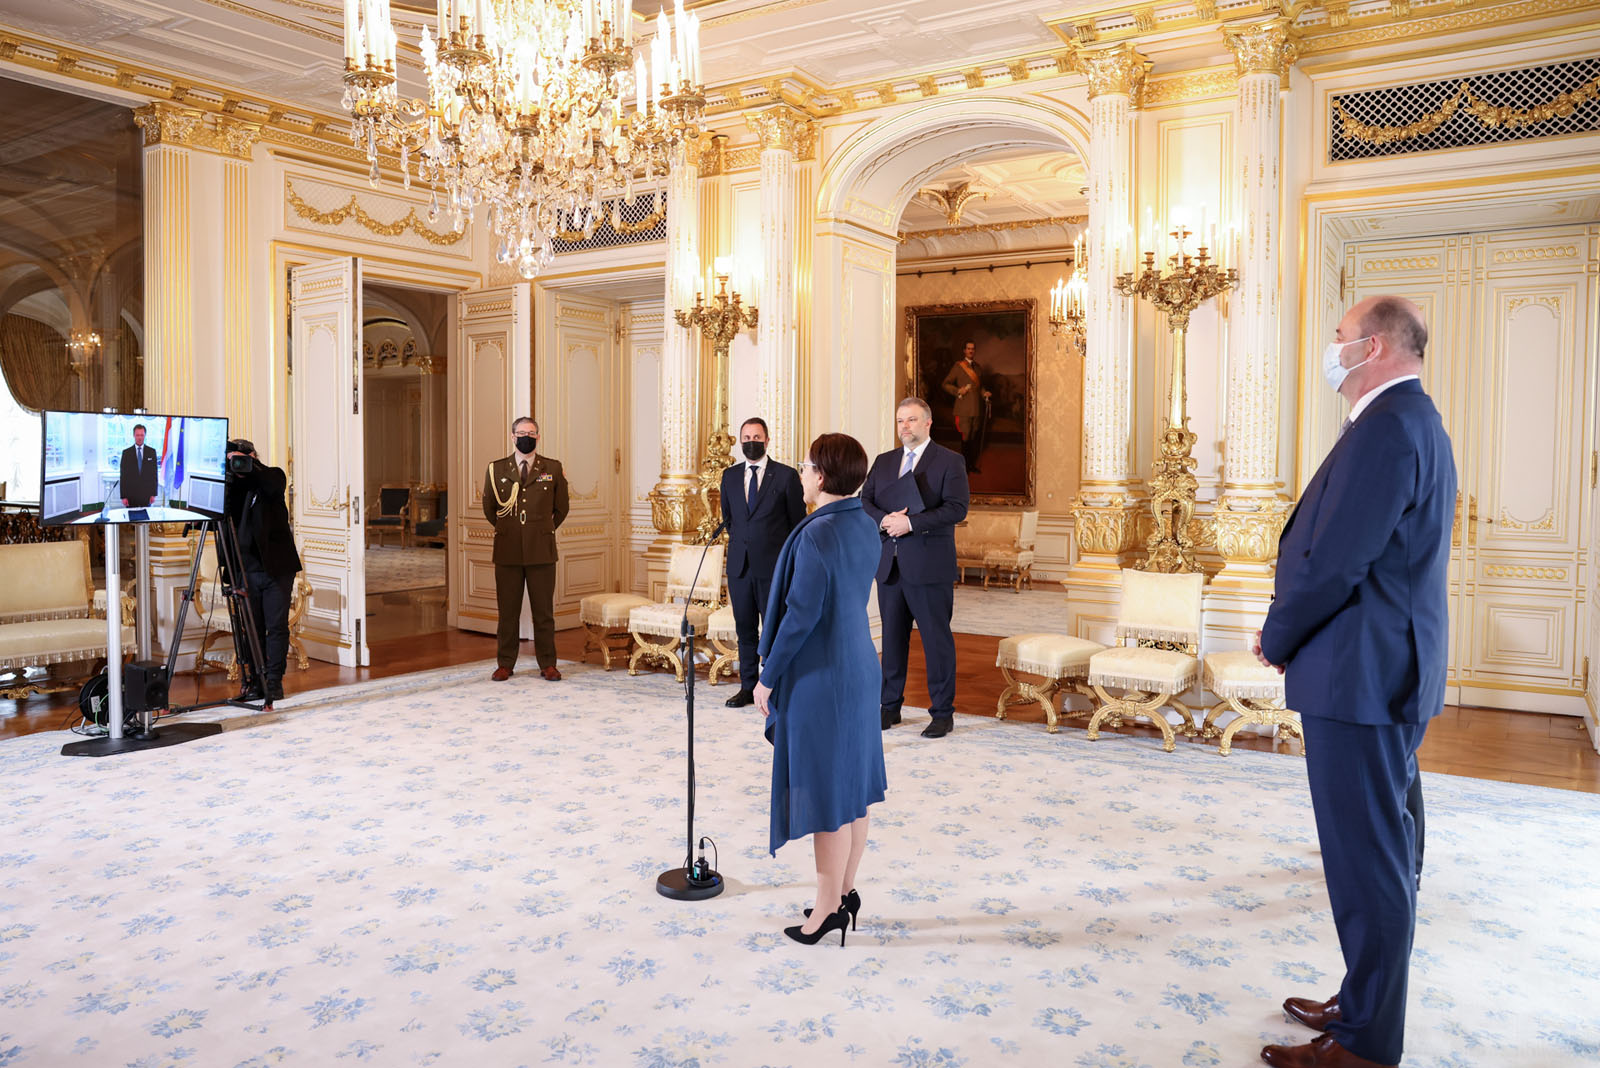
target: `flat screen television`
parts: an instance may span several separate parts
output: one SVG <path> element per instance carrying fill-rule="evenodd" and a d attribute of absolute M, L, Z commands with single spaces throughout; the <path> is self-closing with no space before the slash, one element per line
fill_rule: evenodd
<path fill-rule="evenodd" d="M 220 518 L 223 509 L 228 421 L 222 417 L 47 411 L 43 413 L 41 520 L 47 525 L 110 523 L 177 522 Z"/>

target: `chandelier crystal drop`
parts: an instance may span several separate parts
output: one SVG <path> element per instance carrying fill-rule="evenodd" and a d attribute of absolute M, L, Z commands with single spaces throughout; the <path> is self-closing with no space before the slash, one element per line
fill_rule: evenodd
<path fill-rule="evenodd" d="M 673 149 L 700 136 L 705 101 L 700 68 L 699 20 L 678 2 L 674 12 L 658 11 L 646 59 L 634 47 L 632 0 L 438 0 L 436 18 L 421 30 L 419 50 L 427 82 L 427 100 L 400 98 L 396 75 L 398 39 L 388 0 L 345 0 L 345 108 L 352 113 L 352 142 L 364 151 L 376 186 L 380 149 L 397 152 L 407 189 L 413 177 L 431 187 L 430 222 L 446 211 L 459 232 L 481 204 L 498 239 L 497 258 L 530 278 L 551 261 L 554 239 L 586 239 L 602 221 L 606 194 L 634 198 L 634 187 L 666 174 Z"/>

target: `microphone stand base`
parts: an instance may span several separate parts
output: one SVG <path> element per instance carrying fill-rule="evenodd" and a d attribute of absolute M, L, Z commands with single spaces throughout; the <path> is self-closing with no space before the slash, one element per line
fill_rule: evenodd
<path fill-rule="evenodd" d="M 675 868 L 662 873 L 657 880 L 656 889 L 662 896 L 677 900 L 696 901 L 718 896 L 726 886 L 722 877 L 714 871 L 707 870 L 703 878 L 694 878 L 689 868 Z"/>

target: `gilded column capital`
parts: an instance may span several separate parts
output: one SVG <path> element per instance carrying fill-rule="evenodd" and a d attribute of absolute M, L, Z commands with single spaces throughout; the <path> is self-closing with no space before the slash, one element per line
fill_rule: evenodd
<path fill-rule="evenodd" d="M 218 144 L 224 154 L 236 158 L 247 160 L 251 158 L 254 146 L 261 139 L 262 125 L 222 116 L 216 119 Z"/>
<path fill-rule="evenodd" d="M 809 156 L 814 138 L 814 127 L 809 117 L 803 111 L 784 105 L 780 105 L 746 115 L 748 127 L 759 137 L 762 150 L 780 150 L 794 153 L 798 159 Z"/>
<path fill-rule="evenodd" d="M 1233 52 L 1240 77 L 1252 74 L 1271 74 L 1282 78 L 1286 76 L 1298 57 L 1298 40 L 1287 17 L 1277 17 L 1272 19 L 1235 28 L 1225 26 L 1222 31 L 1225 42 Z"/>
<path fill-rule="evenodd" d="M 144 132 L 144 142 L 147 147 L 165 144 L 188 147 L 194 144 L 203 124 L 203 117 L 200 111 L 161 102 L 153 103 L 133 110 L 134 122 Z"/>
<path fill-rule="evenodd" d="M 1153 64 L 1130 43 L 1126 42 L 1113 46 L 1093 49 L 1078 47 L 1074 52 L 1077 69 L 1087 77 L 1090 99 L 1107 94 L 1125 95 L 1136 101 L 1141 94 L 1146 76 Z"/>
<path fill-rule="evenodd" d="M 700 177 L 714 177 L 724 174 L 726 170 L 726 147 L 729 136 L 719 133 L 707 133 L 700 136 L 698 152 L 698 172 Z"/>

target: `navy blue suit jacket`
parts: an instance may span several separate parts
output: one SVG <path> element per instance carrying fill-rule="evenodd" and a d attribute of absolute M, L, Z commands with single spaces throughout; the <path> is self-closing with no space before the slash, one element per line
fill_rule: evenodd
<path fill-rule="evenodd" d="M 905 449 L 899 448 L 880 454 L 872 465 L 860 494 L 864 511 L 880 529 L 883 544 L 876 578 L 881 584 L 888 579 L 892 565 L 898 557 L 902 580 L 909 583 L 953 583 L 958 580 L 954 527 L 967 517 L 970 493 L 965 462 L 961 455 L 930 440 L 910 478 L 914 479 L 925 510 L 909 515 L 912 532 L 897 539 L 881 532 L 882 517 L 900 507 L 883 499 L 889 487 L 898 480 Z"/>
<path fill-rule="evenodd" d="M 1423 724 L 1442 710 L 1448 660 L 1448 562 L 1457 483 L 1451 445 L 1436 408 L 1417 380 L 1394 385 L 1378 396 L 1336 443 L 1304 491 L 1281 536 L 1273 602 L 1261 632 L 1262 654 L 1272 663 L 1286 666 L 1287 705 L 1302 714 L 1361 724 Z"/>
<path fill-rule="evenodd" d="M 747 509 L 748 464 L 742 462 L 726 468 L 722 477 L 720 493 L 722 519 L 728 530 L 727 574 L 731 579 L 749 575 L 770 577 L 784 543 L 790 533 L 807 514 L 797 469 L 768 458 L 764 477 L 760 480 L 754 514 Z"/>

